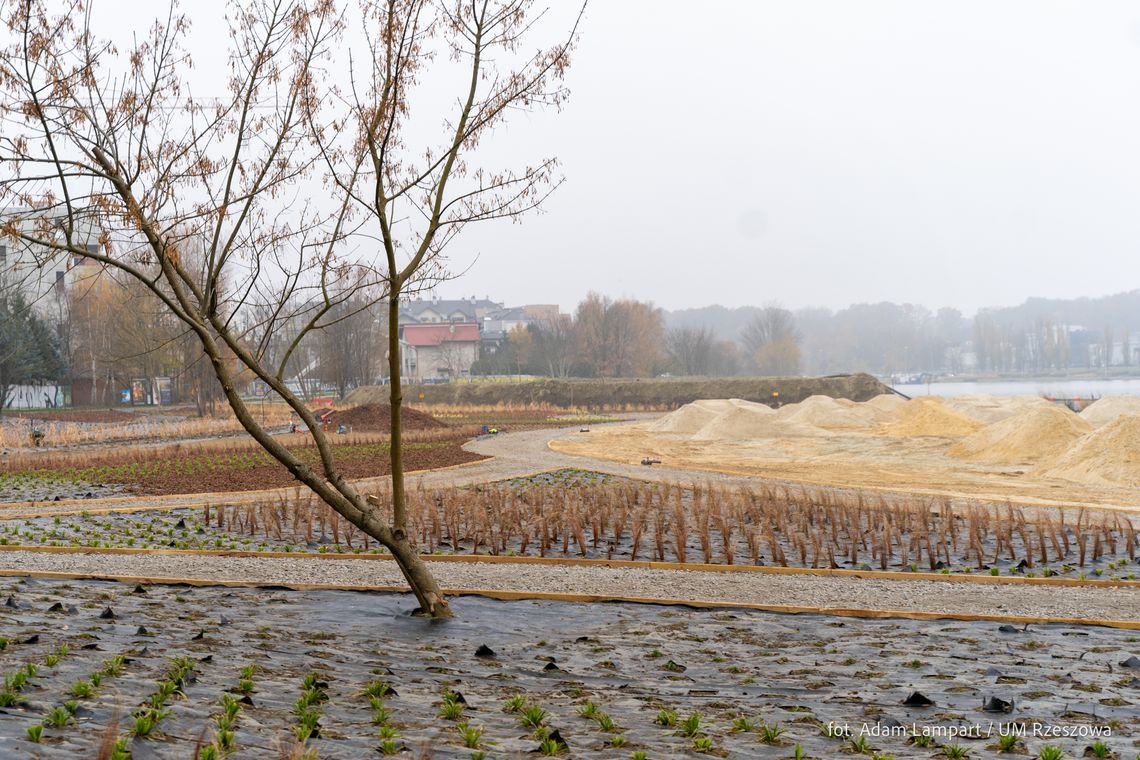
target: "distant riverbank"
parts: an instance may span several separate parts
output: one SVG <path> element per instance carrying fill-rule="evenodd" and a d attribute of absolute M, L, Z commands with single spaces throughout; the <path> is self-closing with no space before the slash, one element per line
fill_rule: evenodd
<path fill-rule="evenodd" d="M 929 395 L 948 397 L 977 394 L 985 394 L 1001 396 L 1028 395 L 1041 395 L 1062 398 L 1087 398 L 1114 395 L 1140 395 L 1140 378 L 1100 379 L 1067 380 L 1051 378 L 1038 379 L 965 382 L 934 382 L 927 384 L 896 384 L 891 386 L 897 391 L 911 397 Z"/>

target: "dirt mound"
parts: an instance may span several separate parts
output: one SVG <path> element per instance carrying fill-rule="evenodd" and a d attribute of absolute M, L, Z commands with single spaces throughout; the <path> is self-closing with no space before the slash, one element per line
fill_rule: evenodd
<path fill-rule="evenodd" d="M 390 405 L 385 404 L 368 404 L 341 410 L 332 411 L 327 417 L 330 426 L 345 425 L 355 431 L 376 431 L 385 432 L 390 429 L 391 415 Z M 405 406 L 402 410 L 401 418 L 404 430 L 443 428 L 447 425 L 428 414 Z"/>
<path fill-rule="evenodd" d="M 794 425 L 807 425 L 818 428 L 831 429 L 861 429 L 881 420 L 882 416 L 878 409 L 846 400 L 841 401 L 826 396 L 814 395 L 799 403 L 781 408 L 778 413 L 782 421 Z"/>
<path fill-rule="evenodd" d="M 1100 427 L 1114 420 L 1122 414 L 1140 414 L 1140 397 L 1119 395 L 1117 396 L 1107 396 L 1097 400 L 1080 412 L 1080 416 L 1094 427 Z"/>
<path fill-rule="evenodd" d="M 1100 485 L 1104 484 L 1134 486 L 1140 485 L 1140 414 L 1124 414 L 1084 437 L 1069 451 L 1041 467 L 1035 474 L 1053 478 L 1059 478 L 1089 485 Z"/>
<path fill-rule="evenodd" d="M 1012 396 L 979 395 L 965 395 L 943 399 L 946 406 L 966 416 L 980 421 L 987 425 L 1013 417 L 1028 409 L 1043 408 L 1053 403 L 1039 396 L 1030 395 Z"/>
<path fill-rule="evenodd" d="M 906 402 L 895 414 L 895 419 L 882 427 L 879 432 L 884 435 L 899 437 L 919 436 L 942 437 L 964 437 L 984 427 L 982 423 L 946 406 L 941 398 L 933 397 L 921 397 Z"/>
<path fill-rule="evenodd" d="M 779 416 L 776 411 L 766 405 L 734 399 L 726 409 L 714 417 L 691 437 L 694 441 L 732 441 L 789 436 L 813 435 L 822 432 L 809 425 L 790 423 Z"/>
<path fill-rule="evenodd" d="M 1093 429 L 1091 425 L 1066 407 L 1046 402 L 1046 406 L 1030 405 L 1014 415 L 992 424 L 965 438 L 949 448 L 946 453 L 957 458 L 973 461 L 1006 464 L 1042 461 L 1068 451 L 1076 441 Z"/>
<path fill-rule="evenodd" d="M 694 401 L 647 424 L 646 429 L 655 432 L 689 434 L 697 433 L 715 418 L 732 407 L 732 402 L 727 399 L 711 399 Z"/>
<path fill-rule="evenodd" d="M 897 412 L 901 406 L 905 404 L 907 400 L 899 395 L 893 394 L 881 394 L 865 402 L 866 406 L 889 414 Z"/>

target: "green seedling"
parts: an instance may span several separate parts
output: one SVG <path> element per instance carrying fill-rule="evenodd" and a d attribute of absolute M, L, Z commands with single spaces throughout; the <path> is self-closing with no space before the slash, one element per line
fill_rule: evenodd
<path fill-rule="evenodd" d="M 379 725 L 384 725 L 391 719 L 391 712 L 384 707 L 382 702 L 375 698 L 370 701 L 372 712 L 372 723 Z"/>
<path fill-rule="evenodd" d="M 760 741 L 766 744 L 775 744 L 779 743 L 781 737 L 785 730 L 778 724 L 763 724 L 759 731 L 760 737 Z"/>
<path fill-rule="evenodd" d="M 310 711 L 306 710 L 298 714 L 298 725 L 293 729 L 298 740 L 303 742 L 309 738 L 316 729 L 320 718 L 320 714 L 314 711 Z"/>
<path fill-rule="evenodd" d="M 580 706 L 579 705 L 577 712 L 579 716 L 589 719 L 594 719 L 600 713 L 600 708 L 593 702 L 588 701 Z"/>
<path fill-rule="evenodd" d="M 542 740 L 539 747 L 540 753 L 545 756 L 555 756 L 566 752 L 566 745 L 554 739 L 547 738 Z"/>
<path fill-rule="evenodd" d="M 1086 752 L 1096 758 L 1108 758 L 1112 757 L 1112 751 L 1104 741 L 1096 740 L 1087 748 Z"/>
<path fill-rule="evenodd" d="M 482 728 L 475 726 L 471 726 L 467 724 L 459 724 L 458 728 L 463 739 L 465 747 L 474 749 L 478 748 L 483 732 Z"/>
<path fill-rule="evenodd" d="M 449 701 L 445 699 L 441 706 L 438 717 L 450 720 L 457 720 L 462 717 L 464 704 L 453 701 Z"/>
<path fill-rule="evenodd" d="M 373 681 L 366 686 L 363 693 L 370 698 L 383 699 L 391 690 L 391 686 L 387 683 L 383 681 Z"/>
<path fill-rule="evenodd" d="M 35 743 L 39 743 L 41 740 L 42 734 L 44 727 L 42 724 L 36 724 L 27 727 L 26 732 L 29 740 Z"/>
<path fill-rule="evenodd" d="M 527 705 L 522 711 L 519 719 L 522 724 L 527 727 L 536 728 L 540 727 L 548 716 L 548 712 L 540 706 L 536 705 Z"/>
<path fill-rule="evenodd" d="M 695 736 L 700 732 L 701 716 L 699 713 L 694 713 L 680 722 L 679 726 L 682 734 L 686 736 Z"/>
<path fill-rule="evenodd" d="M 45 724 L 56 728 L 65 726 L 72 718 L 72 713 L 64 707 L 56 707 L 49 712 L 45 718 Z"/>
<path fill-rule="evenodd" d="M 755 725 L 744 716 L 738 716 L 732 720 L 731 727 L 731 731 L 735 733 L 745 733 L 755 731 Z"/>

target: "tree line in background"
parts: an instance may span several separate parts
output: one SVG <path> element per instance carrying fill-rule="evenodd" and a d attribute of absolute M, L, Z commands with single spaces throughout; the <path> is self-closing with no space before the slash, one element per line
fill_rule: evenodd
<path fill-rule="evenodd" d="M 486 351 L 472 369 L 472 374 L 522 374 L 561 377 L 641 377 L 665 374 L 682 375 L 797 375 L 800 362 L 800 338 L 791 311 L 772 305 L 757 310 L 736 339 L 719 337 L 710 326 L 667 326 L 667 313 L 651 303 L 628 298 L 616 299 L 590 292 L 572 313 L 515 327 L 500 345 Z"/>
<path fill-rule="evenodd" d="M 58 290 L 37 303 L 30 302 L 19 281 L 0 282 L 0 398 L 7 398 L 13 386 L 59 383 L 70 387 L 76 399 L 98 406 L 115 406 L 134 378 L 170 377 L 173 397 L 196 406 L 200 414 L 213 413 L 224 397 L 197 338 L 161 304 L 145 285 L 106 268 L 77 279 L 66 291 Z M 330 298 L 327 306 L 311 299 L 295 298 L 280 306 L 249 305 L 234 315 L 233 322 L 248 348 L 274 367 L 285 365 L 285 374 L 302 395 L 311 397 L 331 388 L 343 395 L 355 387 L 376 382 L 382 375 L 387 330 L 381 317 L 382 301 L 366 288 Z M 239 370 L 231 351 L 226 354 L 240 381 L 249 382 L 253 376 Z M 316 328 L 302 330 L 315 317 Z"/>
<path fill-rule="evenodd" d="M 591 293 L 571 313 L 517 327 L 496 347 L 485 347 L 471 374 L 589 377 L 700 376 L 826 374 L 861 371 L 882 375 L 905 373 L 1031 373 L 1106 366 L 1140 366 L 1140 344 L 1127 325 L 1140 319 L 1140 291 L 1103 298 L 1060 302 L 1034 298 L 1017 307 L 982 310 L 971 320 L 952 307 L 934 311 L 910 304 L 859 304 L 837 311 L 815 308 L 792 311 L 776 305 L 730 309 L 717 306 L 671 313 L 646 302 Z M 80 280 L 47 308 L 34 309 L 18 286 L 0 284 L 0 393 L 15 386 L 48 382 L 90 387 L 85 394 L 96 405 L 114 405 L 134 377 L 170 376 L 175 397 L 210 413 L 222 398 L 198 343 L 138 282 L 107 271 Z M 331 301 L 315 330 L 279 329 L 283 322 L 299 328 L 315 316 L 319 305 L 298 298 L 286 305 L 287 314 L 264 314 L 251 305 L 233 317 L 248 345 L 273 366 L 282 365 L 299 392 L 310 397 L 332 389 L 340 394 L 384 379 L 387 338 L 382 294 L 360 291 Z"/>

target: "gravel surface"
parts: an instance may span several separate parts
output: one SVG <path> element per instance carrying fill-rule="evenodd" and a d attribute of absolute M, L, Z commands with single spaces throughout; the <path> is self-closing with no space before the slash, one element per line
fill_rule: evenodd
<path fill-rule="evenodd" d="M 1140 620 L 1140 589 L 1015 585 L 978 585 L 945 581 L 902 581 L 736 572 L 715 572 L 603 567 L 437 562 L 431 567 L 442 587 L 450 589 L 491 589 L 759 604 L 1028 616 L 1058 618 Z M 0 550 L 0 568 L 8 570 L 64 572 L 105 576 L 133 576 L 295 584 L 313 584 L 404 586 L 396 565 L 389 560 L 171 556 L 165 555 L 54 554 Z"/>

